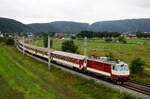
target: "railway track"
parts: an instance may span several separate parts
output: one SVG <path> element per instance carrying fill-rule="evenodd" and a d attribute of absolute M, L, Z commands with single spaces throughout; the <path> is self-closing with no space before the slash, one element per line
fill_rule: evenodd
<path fill-rule="evenodd" d="M 150 96 L 150 84 L 146 84 L 138 81 L 133 80 L 129 80 L 127 85 L 123 85 L 123 87 L 133 90 L 137 92 L 139 92 Z"/>

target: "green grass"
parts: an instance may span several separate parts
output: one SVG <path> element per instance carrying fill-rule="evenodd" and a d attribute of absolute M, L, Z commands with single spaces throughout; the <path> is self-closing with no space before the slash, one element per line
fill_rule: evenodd
<path fill-rule="evenodd" d="M 145 44 L 141 45 L 135 44 L 130 44 L 114 43 L 105 43 L 104 40 L 88 40 L 87 43 L 87 55 L 89 56 L 95 53 L 94 52 L 96 49 L 96 53 L 100 56 L 105 56 L 108 52 L 112 52 L 115 56 L 115 57 L 120 59 L 128 63 L 128 64 L 136 57 L 141 57 L 146 63 L 146 65 L 149 69 L 150 67 L 150 44 Z M 58 39 L 53 39 L 53 49 L 60 50 L 61 50 L 61 45 L 63 41 L 64 40 Z M 79 53 L 81 54 L 85 53 L 83 52 L 84 50 L 84 46 L 83 48 L 84 43 L 83 40 L 74 40 L 76 45 L 79 47 Z M 38 40 L 40 41 L 31 42 L 31 44 L 38 46 L 44 47 L 43 46 L 43 42 L 42 40 Z M 132 41 L 136 40 L 138 43 L 138 39 L 132 39 L 129 41 Z M 150 40 L 146 40 L 146 42 L 150 42 Z"/>
<path fill-rule="evenodd" d="M 108 99 L 112 98 L 117 99 L 124 99 L 128 98 L 130 99 L 134 99 L 136 98 L 126 93 L 121 93 L 118 91 L 105 86 L 104 85 L 95 83 L 93 80 L 88 80 L 78 76 L 63 71 L 54 67 L 53 66 L 49 72 L 46 65 L 48 64 L 42 63 L 27 56 L 23 56 L 22 53 L 18 52 L 14 47 L 3 45 L 0 44 L 0 99 L 63 99 L 92 99 L 90 98 L 96 99 L 100 99 L 100 98 L 104 99 Z"/>
<path fill-rule="evenodd" d="M 144 43 L 148 43 L 146 44 L 150 43 L 150 39 L 127 39 L 127 43 L 137 43 L 139 42 Z"/>
<path fill-rule="evenodd" d="M 42 47 L 44 47 L 44 45 L 43 40 L 38 40 L 30 42 L 30 44 Z"/>
<path fill-rule="evenodd" d="M 150 65 L 150 40 L 136 39 L 127 39 L 128 44 L 116 43 L 107 43 L 102 39 L 91 39 L 87 41 L 87 55 L 89 56 L 95 53 L 95 49 L 96 50 L 96 54 L 100 56 L 104 56 L 110 52 L 112 52 L 116 58 L 120 59 L 130 65 L 131 62 L 134 58 L 139 57 L 146 62 L 145 69 L 146 70 L 142 73 L 135 75 L 131 75 L 131 78 L 136 79 L 136 80 L 148 83 L 150 83 Z M 61 45 L 63 41 L 64 40 L 59 39 L 55 38 L 57 39 L 53 39 L 53 49 L 60 50 L 61 50 Z M 83 54 L 84 48 L 83 46 L 84 44 L 83 40 L 74 40 L 76 45 L 80 48 L 78 49 L 80 54 Z M 42 42 L 44 42 L 41 40 L 39 41 L 37 41 L 39 46 L 43 46 Z M 145 44 L 141 45 L 135 44 L 138 42 L 142 42 Z M 37 45 L 36 43 L 35 45 Z"/>

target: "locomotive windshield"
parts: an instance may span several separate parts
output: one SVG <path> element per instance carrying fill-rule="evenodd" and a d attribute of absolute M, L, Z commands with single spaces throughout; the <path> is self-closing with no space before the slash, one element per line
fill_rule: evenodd
<path fill-rule="evenodd" d="M 117 71 L 128 71 L 129 69 L 128 70 L 128 65 L 121 64 L 123 65 L 117 65 L 116 68 Z"/>

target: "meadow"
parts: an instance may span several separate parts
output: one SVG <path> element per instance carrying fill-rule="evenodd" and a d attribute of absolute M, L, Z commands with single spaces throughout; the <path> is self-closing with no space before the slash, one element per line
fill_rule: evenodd
<path fill-rule="evenodd" d="M 116 58 L 120 59 L 125 62 L 130 66 L 131 65 L 131 61 L 137 57 L 139 57 L 143 60 L 146 62 L 144 63 L 146 63 L 144 72 L 136 74 L 135 75 L 131 74 L 131 79 L 133 79 L 144 82 L 149 83 L 150 83 L 150 60 L 150 40 L 138 39 L 127 39 L 127 44 L 119 43 L 113 43 L 115 42 L 107 43 L 103 40 L 105 39 L 90 39 L 88 40 L 87 41 L 87 56 L 92 56 L 90 55 L 95 54 L 99 56 L 104 56 L 109 53 L 112 52 L 115 57 Z M 83 55 L 84 47 L 84 41 L 81 39 L 75 39 L 74 42 L 78 47 L 78 53 Z M 61 50 L 61 45 L 64 40 L 56 38 L 53 38 L 53 49 L 60 50 Z M 43 40 L 36 40 L 38 41 L 31 42 L 31 44 L 44 47 L 43 46 Z M 140 42 L 143 44 L 138 44 Z"/>
<path fill-rule="evenodd" d="M 101 99 L 113 99 L 111 98 L 118 99 L 134 99 L 136 98 L 126 93 L 121 93 L 118 91 L 110 88 L 102 84 L 98 84 L 96 83 L 92 80 L 88 80 L 73 74 L 63 71 L 60 69 L 53 67 L 49 71 L 47 68 L 47 64 L 38 61 L 27 56 L 23 56 L 15 47 L 4 45 L 6 44 L 0 44 L 0 99 Z"/>

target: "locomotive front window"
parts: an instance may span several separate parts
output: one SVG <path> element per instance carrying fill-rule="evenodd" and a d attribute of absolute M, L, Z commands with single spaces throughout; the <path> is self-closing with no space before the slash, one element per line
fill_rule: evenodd
<path fill-rule="evenodd" d="M 125 64 L 121 65 L 117 65 L 116 67 L 117 71 L 128 71 L 129 69 L 128 70 L 128 65 L 123 65 Z"/>

